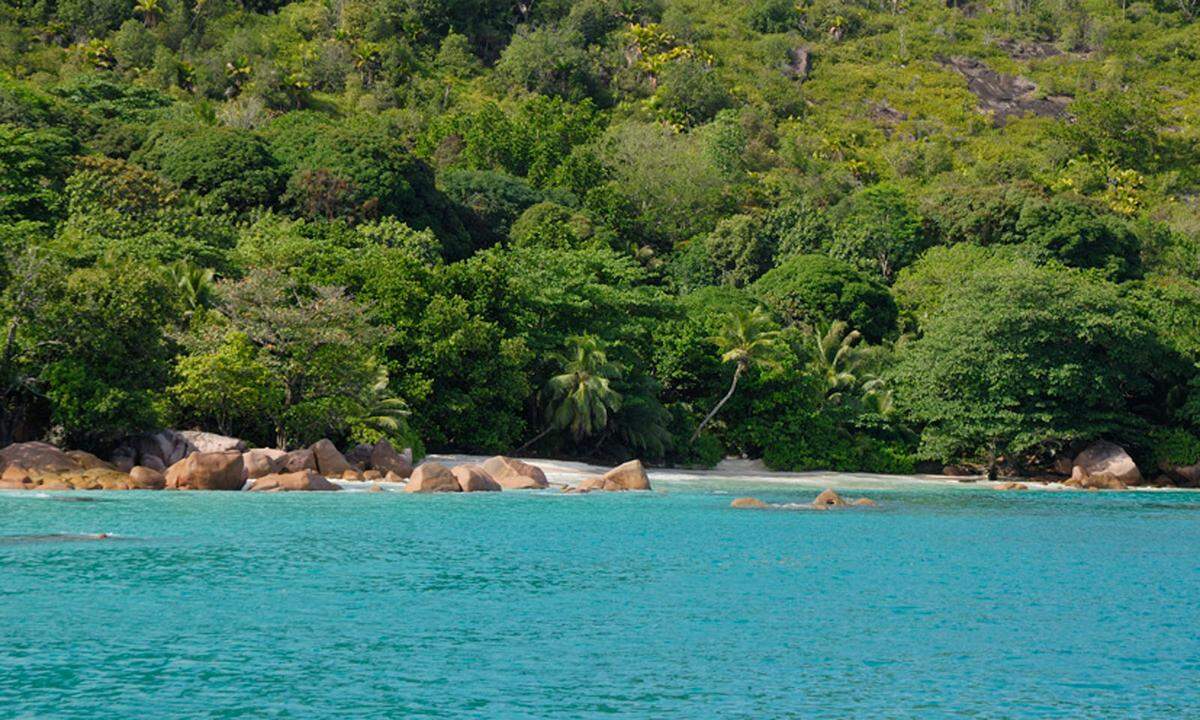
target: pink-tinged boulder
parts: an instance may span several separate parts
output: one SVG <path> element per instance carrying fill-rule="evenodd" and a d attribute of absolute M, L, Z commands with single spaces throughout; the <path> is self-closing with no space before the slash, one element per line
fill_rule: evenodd
<path fill-rule="evenodd" d="M 0 458 L 4 463 L 6 467 L 18 467 L 32 472 L 43 473 L 56 473 L 82 470 L 80 464 L 66 453 L 47 443 L 39 442 L 13 443 L 0 451 Z"/>
<path fill-rule="evenodd" d="M 315 455 L 310 449 L 301 449 L 289 452 L 279 460 L 283 472 L 298 472 L 304 470 L 317 470 L 317 464 Z"/>
<path fill-rule="evenodd" d="M 224 452 L 194 453 L 171 466 L 166 473 L 166 488 L 181 490 L 219 490 L 234 491 L 241 490 L 244 484 L 244 466 L 241 452 L 234 450 Z"/>
<path fill-rule="evenodd" d="M 346 461 L 354 468 L 360 470 L 365 470 L 371 467 L 370 458 L 373 446 L 368 444 L 358 444 L 344 454 Z"/>
<path fill-rule="evenodd" d="M 384 481 L 391 483 L 401 483 L 406 479 L 402 477 L 393 472 L 390 471 L 384 475 Z"/>
<path fill-rule="evenodd" d="M 616 467 L 604 474 L 604 489 L 609 491 L 646 490 L 652 489 L 644 467 L 640 460 L 632 460 Z"/>
<path fill-rule="evenodd" d="M 832 489 L 826 489 L 817 496 L 812 503 L 814 507 L 823 509 L 831 507 L 839 507 L 848 505 L 846 501 Z"/>
<path fill-rule="evenodd" d="M 319 473 L 313 470 L 305 470 L 292 473 L 278 473 L 266 475 L 255 480 L 249 490 L 257 492 L 307 491 L 340 491 L 341 487 L 329 481 Z"/>
<path fill-rule="evenodd" d="M 257 479 L 272 474 L 284 472 L 283 460 L 288 453 L 275 449 L 253 449 L 243 453 L 243 462 L 248 479 Z"/>
<path fill-rule="evenodd" d="M 535 466 L 516 459 L 503 456 L 495 456 L 485 461 L 482 465 L 483 469 L 505 490 L 521 489 L 537 489 L 549 487 L 549 483 L 543 471 Z"/>
<path fill-rule="evenodd" d="M 139 489 L 160 490 L 164 488 L 166 483 L 166 479 L 162 472 L 143 466 L 135 466 L 129 471 L 130 481 L 134 489 Z"/>
<path fill-rule="evenodd" d="M 1127 488 L 1126 484 L 1115 476 L 1107 474 L 1088 475 L 1077 467 L 1076 471 L 1071 478 L 1064 482 L 1064 486 L 1088 490 L 1123 490 Z"/>
<path fill-rule="evenodd" d="M 426 462 L 415 469 L 405 488 L 406 493 L 461 492 L 461 487 L 457 478 L 450 469 L 436 462 Z"/>
<path fill-rule="evenodd" d="M 309 447 L 315 458 L 317 472 L 327 477 L 341 477 L 346 472 L 354 469 L 331 441 L 327 439 L 321 439 Z"/>
<path fill-rule="evenodd" d="M 730 505 L 731 508 L 742 509 L 764 509 L 770 506 L 759 499 L 752 497 L 741 497 L 733 500 Z"/>
<path fill-rule="evenodd" d="M 117 470 L 118 468 L 111 463 L 107 462 L 92 454 L 81 450 L 72 450 L 65 453 L 83 470 L 98 469 Z"/>
<path fill-rule="evenodd" d="M 639 460 L 632 460 L 614 468 L 603 475 L 584 478 L 577 487 L 583 491 L 601 490 L 606 491 L 651 490 L 651 487 L 644 466 Z"/>
<path fill-rule="evenodd" d="M 381 439 L 371 449 L 369 461 L 372 468 L 385 474 L 394 473 L 402 478 L 410 477 L 413 471 L 412 454 L 411 449 L 406 449 L 404 453 L 397 452 L 386 439 Z"/>
<path fill-rule="evenodd" d="M 1171 485 L 1182 487 L 1200 487 L 1200 462 L 1189 465 L 1183 465 L 1164 462 L 1159 464 L 1159 469 Z M 1161 481 L 1155 483 L 1162 485 Z"/>
<path fill-rule="evenodd" d="M 1084 487 L 1115 486 L 1118 482 L 1122 487 L 1143 484 L 1143 477 L 1133 460 L 1123 448 L 1111 442 L 1099 441 L 1091 445 L 1077 456 L 1073 464 L 1071 478 Z"/>
<path fill-rule="evenodd" d="M 462 492 L 501 491 L 501 487 L 482 466 L 473 464 L 455 466 L 451 471 L 458 482 Z"/>

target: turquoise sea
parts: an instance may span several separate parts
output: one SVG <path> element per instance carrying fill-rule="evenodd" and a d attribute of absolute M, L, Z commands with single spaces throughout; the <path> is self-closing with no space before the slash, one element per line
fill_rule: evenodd
<path fill-rule="evenodd" d="M 731 497 L 752 494 L 772 502 L 808 502 L 819 488 L 771 483 L 746 486 L 709 481 L 658 481 L 659 492 L 565 496 L 552 492 L 419 496 L 390 493 L 283 494 L 185 493 L 0 494 L 0 718 L 595 718 L 1200 718 L 1200 493 L 999 492 L 971 486 L 895 484 L 845 494 L 876 498 L 878 509 L 732 511 Z M 107 540 L 80 539 L 86 533 L 112 533 Z"/>

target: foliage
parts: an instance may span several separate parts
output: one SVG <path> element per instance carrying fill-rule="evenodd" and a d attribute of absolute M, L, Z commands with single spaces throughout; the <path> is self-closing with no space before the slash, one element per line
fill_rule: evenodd
<path fill-rule="evenodd" d="M 753 291 L 787 322 L 802 326 L 808 326 L 842 320 L 859 330 L 868 340 L 875 342 L 894 333 L 897 311 L 895 302 L 885 287 L 841 261 L 823 255 L 801 254 L 790 257 L 755 283 Z"/>
<path fill-rule="evenodd" d="M 1094 276 L 1059 267 L 1021 262 L 979 270 L 945 296 L 942 310 L 925 325 L 923 337 L 901 347 L 896 377 L 902 409 L 923 426 L 921 445 L 924 456 L 942 460 L 965 456 L 984 459 L 1035 450 L 1046 444 L 1130 432 L 1139 422 L 1125 410 L 1130 400 L 1148 392 L 1153 344 L 1149 327 L 1121 298 L 1117 287 Z"/>

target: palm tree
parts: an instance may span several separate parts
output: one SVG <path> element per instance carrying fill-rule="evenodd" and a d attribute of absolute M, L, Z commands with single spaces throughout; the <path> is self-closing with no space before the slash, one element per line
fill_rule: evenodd
<path fill-rule="evenodd" d="M 171 283 L 177 290 L 184 307 L 186 317 L 190 317 L 213 306 L 215 297 L 214 271 L 209 268 L 202 268 L 181 260 L 168 265 L 166 269 L 167 275 Z"/>
<path fill-rule="evenodd" d="M 548 426 L 518 449 L 524 449 L 554 430 L 570 429 L 576 442 L 604 430 L 609 424 L 609 415 L 621 407 L 622 396 L 612 386 L 612 381 L 621 375 L 622 369 L 618 364 L 608 360 L 603 344 L 594 335 L 568 337 L 569 353 L 560 357 L 563 364 L 563 372 L 553 377 L 546 383 L 545 391 L 549 399 L 547 406 Z"/>
<path fill-rule="evenodd" d="M 711 338 L 721 352 L 722 361 L 735 363 L 735 368 L 731 384 L 727 392 L 697 427 L 691 438 L 693 443 L 706 426 L 734 394 L 741 376 L 754 365 L 773 366 L 777 364 L 777 356 L 782 346 L 778 327 L 766 311 L 760 306 L 751 311 L 739 308 L 730 313 L 718 334 Z"/>
<path fill-rule="evenodd" d="M 360 410 L 357 424 L 380 432 L 385 435 L 394 435 L 403 430 L 405 418 L 409 416 L 410 412 L 404 400 L 391 394 L 389 384 L 389 375 L 386 367 L 380 364 L 375 371 L 375 378 L 361 400 Z"/>
<path fill-rule="evenodd" d="M 142 16 L 146 27 L 151 28 L 155 27 L 163 12 L 162 7 L 161 0 L 136 0 L 134 8 L 134 11 Z"/>
<path fill-rule="evenodd" d="M 859 331 L 849 329 L 849 325 L 843 321 L 835 321 L 822 333 L 814 327 L 807 335 L 812 340 L 810 366 L 816 375 L 823 379 L 825 388 L 824 396 L 827 401 L 835 403 L 840 401 L 846 391 L 851 390 L 858 385 L 859 379 L 856 374 L 859 368 L 857 346 L 862 337 Z"/>

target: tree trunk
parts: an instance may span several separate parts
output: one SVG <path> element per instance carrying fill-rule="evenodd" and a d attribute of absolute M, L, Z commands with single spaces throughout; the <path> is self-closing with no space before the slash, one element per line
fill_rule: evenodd
<path fill-rule="evenodd" d="M 740 362 L 736 367 L 730 387 L 725 395 L 700 423 L 691 437 L 690 442 L 694 443 L 704 428 L 706 426 L 733 395 L 744 367 Z"/>
<path fill-rule="evenodd" d="M 535 443 L 550 432 L 554 428 L 551 424 L 544 429 L 528 441 L 514 450 L 514 454 L 521 452 Z"/>

